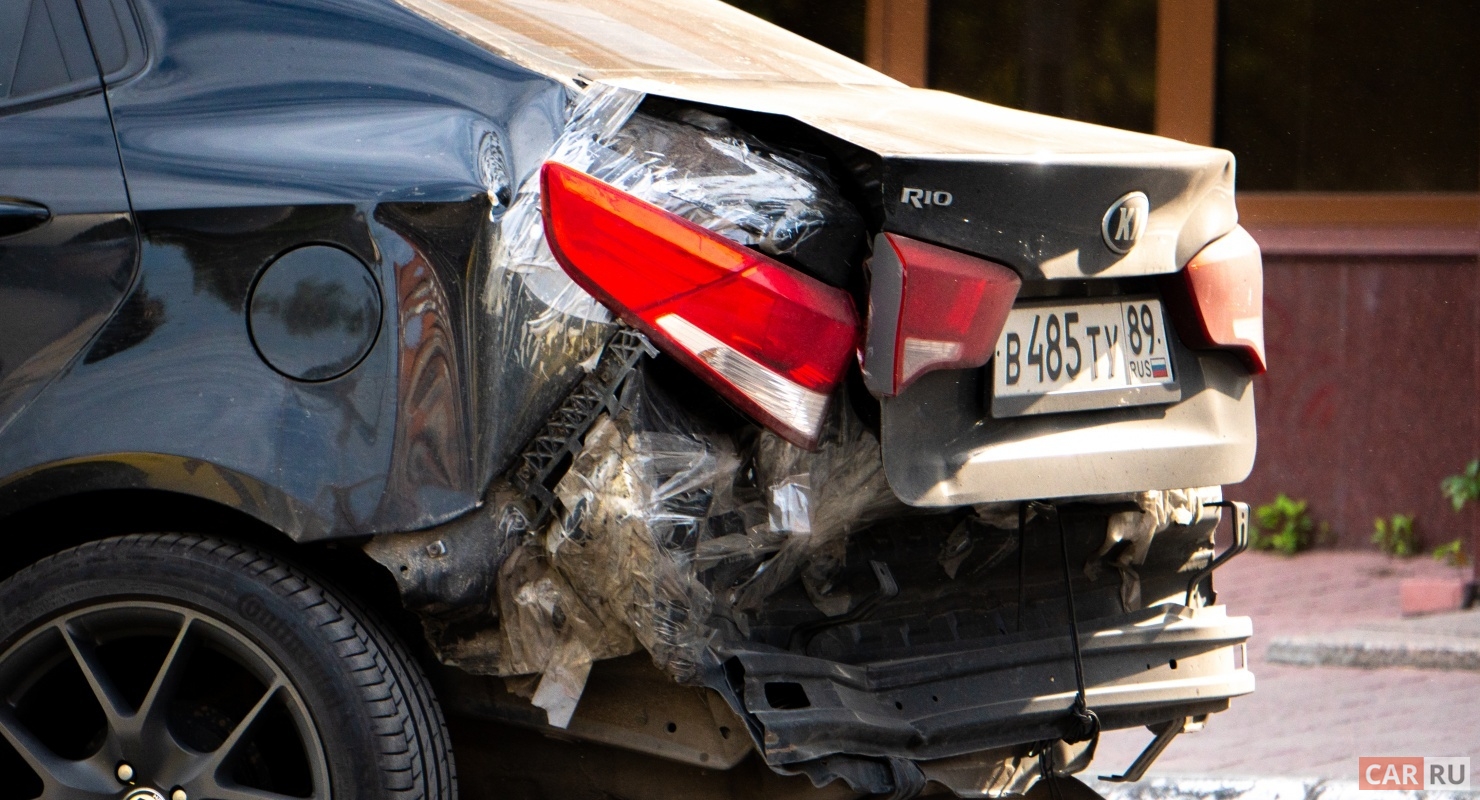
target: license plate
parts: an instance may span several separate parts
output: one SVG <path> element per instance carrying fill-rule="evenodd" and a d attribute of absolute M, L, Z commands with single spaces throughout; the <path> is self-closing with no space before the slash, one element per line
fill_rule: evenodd
<path fill-rule="evenodd" d="M 1011 311 L 994 353 L 992 414 L 1001 417 L 1176 402 L 1181 399 L 1161 302 L 1153 298 L 1101 301 L 1060 302 L 1019 306 Z"/>

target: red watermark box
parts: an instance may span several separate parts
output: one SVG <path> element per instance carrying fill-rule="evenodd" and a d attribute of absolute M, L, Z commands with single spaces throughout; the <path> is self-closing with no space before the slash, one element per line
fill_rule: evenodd
<path fill-rule="evenodd" d="M 1359 790 L 1466 790 L 1470 789 L 1469 757 L 1359 757 Z"/>

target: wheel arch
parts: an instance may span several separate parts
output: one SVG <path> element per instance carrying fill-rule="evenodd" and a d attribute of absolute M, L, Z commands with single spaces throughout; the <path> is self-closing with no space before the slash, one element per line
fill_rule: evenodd
<path fill-rule="evenodd" d="M 68 491 L 48 491 L 45 497 L 22 507 L 0 506 L 0 581 L 44 558 L 85 543 L 122 535 L 154 532 L 189 533 L 217 537 L 260 549 L 299 564 L 374 612 L 426 661 L 419 624 L 402 606 L 393 577 L 365 554 L 361 546 L 365 536 L 306 542 L 298 541 L 271 524 L 236 506 L 215 499 L 176 490 L 114 486 L 97 481 L 74 484 Z M 9 484 L 0 490 L 9 494 Z"/>
<path fill-rule="evenodd" d="M 0 521 L 39 506 L 63 501 L 68 508 L 86 497 L 109 492 L 154 494 L 177 499 L 178 505 L 191 506 L 190 500 L 229 512 L 297 542 L 327 539 L 344 532 L 332 531 L 330 523 L 283 491 L 256 478 L 203 459 L 150 452 L 103 453 L 48 462 L 0 479 Z M 165 509 L 177 508 L 177 502 L 163 503 Z"/>

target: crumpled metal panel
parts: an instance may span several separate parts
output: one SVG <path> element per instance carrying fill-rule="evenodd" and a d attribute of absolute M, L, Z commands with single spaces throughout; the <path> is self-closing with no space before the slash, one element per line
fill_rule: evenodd
<path fill-rule="evenodd" d="M 858 64 L 714 0 L 686 4 L 667 0 L 400 0 L 403 4 L 501 55 L 573 87 L 595 82 L 682 101 L 789 117 L 866 152 L 859 165 L 870 203 L 885 216 L 885 229 L 973 252 L 1012 266 L 1028 280 L 1164 274 L 1176 271 L 1204 245 L 1235 227 L 1234 160 L 1227 151 L 995 106 L 947 93 L 906 87 Z M 1141 241 L 1124 255 L 1108 250 L 1101 241 L 1100 220 L 1111 203 L 1131 190 L 1150 196 L 1150 211 Z M 910 202 L 911 191 L 951 198 L 941 207 Z"/>
<path fill-rule="evenodd" d="M 947 758 L 1025 741 L 1053 741 L 1064 737 L 1075 695 L 1073 663 L 1068 638 L 1056 629 L 1052 635 L 1020 636 L 998 643 L 943 650 L 934 658 L 915 656 L 864 664 L 843 664 L 795 653 L 734 645 L 725 653 L 743 669 L 743 710 L 762 726 L 760 741 L 769 764 L 797 764 L 840 755 L 926 759 Z M 1253 631 L 1249 617 L 1227 617 L 1223 606 L 1188 610 L 1169 606 L 1129 615 L 1109 626 L 1084 631 L 1083 654 L 1088 699 L 1107 729 L 1129 727 L 1143 721 L 1221 711 L 1229 699 L 1254 691 L 1254 676 L 1240 662 L 1238 652 Z M 774 687 L 789 686 L 785 695 Z"/>

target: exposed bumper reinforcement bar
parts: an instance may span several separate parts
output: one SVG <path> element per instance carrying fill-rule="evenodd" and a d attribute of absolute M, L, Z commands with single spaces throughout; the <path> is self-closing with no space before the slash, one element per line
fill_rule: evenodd
<path fill-rule="evenodd" d="M 1066 629 L 1004 636 L 991 646 L 929 653 L 909 658 L 865 664 L 844 664 L 778 650 L 727 648 L 724 677 L 710 681 L 748 722 L 767 762 L 778 768 L 844 754 L 855 757 L 920 760 L 947 758 L 995 747 L 1063 738 L 1076 693 L 1071 646 Z M 1198 609 L 1166 605 L 1114 620 L 1114 626 L 1088 627 L 1081 633 L 1088 699 L 1106 729 L 1131 727 L 1223 710 L 1230 698 L 1254 691 L 1254 676 L 1246 669 L 1243 648 L 1253 629 L 1248 617 L 1228 617 L 1222 606 Z"/>

